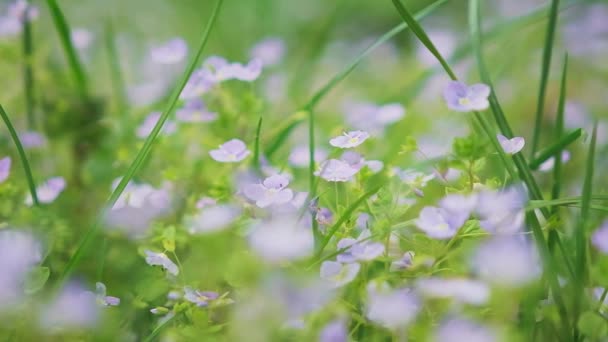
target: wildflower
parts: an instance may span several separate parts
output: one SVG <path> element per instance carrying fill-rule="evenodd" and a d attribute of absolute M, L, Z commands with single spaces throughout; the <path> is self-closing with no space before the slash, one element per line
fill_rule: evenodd
<path fill-rule="evenodd" d="M 159 112 L 152 112 L 145 118 L 143 123 L 137 128 L 136 134 L 138 138 L 144 139 L 148 137 L 152 132 L 157 123 L 160 119 L 162 114 Z M 170 120 L 166 120 L 160 132 L 161 135 L 167 136 L 173 134 L 177 129 L 177 124 Z"/>
<path fill-rule="evenodd" d="M 280 63 L 284 56 L 286 48 L 283 40 L 279 38 L 268 38 L 263 40 L 257 44 L 251 49 L 250 54 L 251 58 L 260 60 L 264 66 L 272 66 Z"/>
<path fill-rule="evenodd" d="M 395 103 L 391 103 L 383 105 L 376 105 L 371 103 L 351 102 L 344 105 L 344 111 L 346 116 L 346 120 L 349 125 L 357 129 L 380 133 L 388 125 L 396 122 L 405 116 L 405 109 L 401 104 Z"/>
<path fill-rule="evenodd" d="M 77 49 L 82 50 L 86 50 L 91 44 L 93 42 L 94 36 L 92 32 L 86 29 L 82 28 L 76 28 L 71 31 L 71 39 L 73 44 Z"/>
<path fill-rule="evenodd" d="M 60 329 L 91 328 L 96 324 L 99 318 L 99 308 L 97 304 L 97 299 L 95 294 L 86 290 L 80 285 L 75 283 L 71 283 L 66 286 L 58 296 L 49 304 L 42 308 L 41 315 L 41 324 L 46 329 Z"/>
<path fill-rule="evenodd" d="M 429 237 L 437 239 L 448 239 L 454 236 L 467 219 L 460 215 L 451 214 L 447 209 L 435 207 L 427 206 L 422 209 L 416 222 L 416 226 L 427 234 Z"/>
<path fill-rule="evenodd" d="M 333 215 L 331 211 L 327 208 L 320 208 L 316 211 L 315 220 L 321 225 L 329 225 L 333 223 Z"/>
<path fill-rule="evenodd" d="M 195 234 L 210 233 L 220 231 L 228 227 L 233 223 L 240 213 L 240 209 L 236 206 L 225 204 L 218 205 L 211 205 L 203 208 L 196 214 L 186 218 L 186 227 L 191 234 Z"/>
<path fill-rule="evenodd" d="M 328 181 L 335 182 L 345 182 L 351 180 L 354 175 L 358 173 L 359 169 L 353 167 L 346 162 L 339 160 L 335 159 L 331 159 L 322 163 L 319 170 L 315 172 L 315 175 L 320 177 Z"/>
<path fill-rule="evenodd" d="M 116 297 L 106 295 L 106 286 L 102 283 L 97 281 L 96 286 L 96 301 L 98 305 L 105 306 L 116 306 L 120 304 L 120 299 Z"/>
<path fill-rule="evenodd" d="M 311 230 L 293 218 L 287 217 L 280 217 L 267 221 L 258 222 L 252 226 L 249 241 L 251 248 L 265 260 L 272 263 L 302 259 L 311 255 L 314 250 L 314 239 Z"/>
<path fill-rule="evenodd" d="M 145 259 L 148 264 L 152 266 L 160 266 L 172 275 L 177 276 L 179 272 L 179 270 L 177 266 L 174 262 L 170 260 L 166 254 L 162 253 L 158 253 L 147 250 L 145 250 L 146 257 Z"/>
<path fill-rule="evenodd" d="M 1 159 L 0 160 L 0 183 L 4 182 L 9 176 L 10 172 L 11 163 L 11 159 L 10 157 L 6 157 Z"/>
<path fill-rule="evenodd" d="M 608 255 L 608 221 L 604 221 L 600 227 L 593 232 L 591 239 L 592 244 L 601 252 Z"/>
<path fill-rule="evenodd" d="M 217 299 L 219 296 L 217 292 L 207 291 L 203 291 L 195 290 L 189 287 L 184 287 L 184 299 L 190 302 L 195 304 L 199 307 L 204 307 L 208 306 L 210 301 Z"/>
<path fill-rule="evenodd" d="M 459 318 L 450 318 L 450 319 L 443 321 L 435 333 L 434 341 L 441 342 L 461 341 L 476 342 L 492 342 L 497 341 L 495 334 L 492 330 L 471 321 Z"/>
<path fill-rule="evenodd" d="M 201 99 L 192 99 L 185 102 L 184 106 L 176 111 L 176 120 L 182 122 L 195 123 L 208 122 L 213 121 L 217 119 L 217 113 L 209 111 L 204 103 Z"/>
<path fill-rule="evenodd" d="M 201 197 L 196 203 L 196 205 L 195 205 L 197 209 L 202 209 L 209 206 L 212 206 L 217 204 L 217 202 L 215 199 L 208 197 Z"/>
<path fill-rule="evenodd" d="M 349 150 L 347 151 L 346 151 L 341 155 L 340 160 L 349 164 L 353 169 L 360 170 L 365 164 L 365 160 L 362 156 L 362 155 L 354 151 L 350 150 Z"/>
<path fill-rule="evenodd" d="M 374 173 L 376 173 L 380 172 L 384 168 L 384 164 L 382 161 L 376 160 L 368 160 L 363 163 L 367 166 L 367 168 Z"/>
<path fill-rule="evenodd" d="M 188 51 L 188 47 L 186 42 L 181 38 L 174 38 L 162 44 L 154 47 L 150 50 L 150 55 L 153 61 L 160 64 L 176 64 L 182 61 L 186 58 Z"/>
<path fill-rule="evenodd" d="M 456 48 L 458 40 L 456 33 L 451 30 L 443 28 L 445 29 L 430 29 L 426 31 L 432 42 L 443 56 L 451 56 Z M 439 64 L 438 63 L 437 59 L 423 44 L 419 43 L 416 50 L 416 60 L 421 62 L 425 67 L 433 67 Z"/>
<path fill-rule="evenodd" d="M 21 21 L 32 21 L 38 18 L 39 14 L 38 7 L 31 5 L 28 0 L 17 0 L 9 5 L 7 11 L 7 15 L 10 17 L 15 18 Z"/>
<path fill-rule="evenodd" d="M 368 301 L 366 307 L 366 315 L 368 319 L 391 330 L 396 330 L 405 327 L 414 320 L 420 309 L 420 302 L 414 293 L 408 289 L 389 289 L 385 287 L 378 289 L 374 282 L 368 286 Z"/>
<path fill-rule="evenodd" d="M 209 70 L 211 79 L 216 83 L 229 80 L 237 80 L 250 82 L 255 80 L 260 76 L 262 69 L 262 61 L 258 59 L 254 59 L 245 65 L 238 63 L 230 63 L 223 58 L 216 56 L 212 56 L 207 58 L 203 64 L 203 68 Z"/>
<path fill-rule="evenodd" d="M 417 291 L 425 296 L 437 298 L 451 298 L 461 302 L 476 305 L 481 305 L 487 302 L 490 295 L 490 291 L 487 285 L 482 282 L 473 280 L 456 278 L 450 279 L 445 279 L 436 277 L 419 279 L 416 284 Z"/>
<path fill-rule="evenodd" d="M 192 73 L 180 95 L 180 99 L 185 100 L 191 99 L 195 99 L 211 90 L 216 83 L 211 72 L 206 69 L 197 69 Z"/>
<path fill-rule="evenodd" d="M 449 109 L 461 112 L 478 111 L 487 109 L 489 106 L 488 98 L 490 94 L 490 87 L 484 84 L 475 84 L 470 86 L 458 81 L 450 81 L 444 91 L 444 97 Z"/>
<path fill-rule="evenodd" d="M 360 269 L 360 264 L 356 263 L 343 264 L 339 262 L 331 261 L 324 261 L 321 266 L 320 273 L 321 278 L 327 280 L 331 282 L 333 287 L 341 287 L 349 283 L 354 280 L 358 273 Z"/>
<path fill-rule="evenodd" d="M 319 342 L 348 342 L 348 332 L 345 320 L 338 319 L 331 322 L 324 326 L 320 333 Z"/>
<path fill-rule="evenodd" d="M 553 156 L 548 159 L 544 162 L 538 167 L 538 170 L 542 172 L 547 172 L 552 170 L 555 164 L 555 157 Z M 566 163 L 567 162 L 571 159 L 571 155 L 569 151 L 565 150 L 563 150 L 561 155 L 561 159 L 562 163 Z"/>
<path fill-rule="evenodd" d="M 525 189 L 519 186 L 513 186 L 504 190 L 498 191 L 486 190 L 482 191 L 477 195 L 478 199 L 475 211 L 478 217 L 481 228 L 491 233 L 498 234 L 512 234 L 522 230 L 525 222 L 525 206 L 527 199 Z"/>
<path fill-rule="evenodd" d="M 525 141 L 523 137 L 514 137 L 509 139 L 504 136 L 500 134 L 497 134 L 497 138 L 502 148 L 506 154 L 512 155 L 521 151 L 525 145 Z"/>
<path fill-rule="evenodd" d="M 512 237 L 500 236 L 483 243 L 477 250 L 472 261 L 472 266 L 475 273 L 479 275 L 481 279 L 495 285 L 503 287 L 517 287 L 528 283 L 537 278 L 541 272 L 541 268 L 538 255 L 532 245 L 527 240 L 516 237 Z"/>
<path fill-rule="evenodd" d="M 412 251 L 406 251 L 401 258 L 392 262 L 390 268 L 393 271 L 402 270 L 410 268 L 413 264 L 413 259 L 415 255 L 416 254 Z"/>
<path fill-rule="evenodd" d="M 255 201 L 256 205 L 261 208 L 264 208 L 274 204 L 283 204 L 288 202 L 293 198 L 293 194 L 292 190 L 287 188 L 289 181 L 287 178 L 281 175 L 275 175 L 267 178 L 260 184 L 251 184 L 245 187 L 244 192 L 245 196 L 251 200 Z"/>
<path fill-rule="evenodd" d="M 341 136 L 335 137 L 330 140 L 330 144 L 335 147 L 344 148 L 350 148 L 358 146 L 364 142 L 365 140 L 369 138 L 369 134 L 364 131 L 352 131 L 350 132 L 346 132 Z"/>
<path fill-rule="evenodd" d="M 40 244 L 32 234 L 22 231 L 8 229 L 0 230 L 0 268 L 2 271 L 2 276 L 0 276 L 0 312 L 8 310 L 20 302 L 24 293 L 23 288 L 23 283 L 31 269 L 42 260 L 42 249 Z"/>
<path fill-rule="evenodd" d="M 453 194 L 449 194 L 442 198 L 439 203 L 440 207 L 446 210 L 452 215 L 461 217 L 458 220 L 465 220 L 469 217 L 471 213 L 476 207 L 478 203 L 478 196 L 475 194 L 471 195 Z"/>
<path fill-rule="evenodd" d="M 428 175 L 418 171 L 410 169 L 401 170 L 400 168 L 395 167 L 393 170 L 398 177 L 406 184 L 412 188 L 418 193 L 422 193 L 421 189 L 427 186 L 428 182 L 435 178 L 435 174 L 428 174 Z"/>
<path fill-rule="evenodd" d="M 288 160 L 291 166 L 299 168 L 308 167 L 310 160 L 310 154 L 308 146 L 297 146 L 292 149 Z M 315 148 L 315 154 L 314 158 L 316 163 L 320 163 L 327 158 L 327 151 L 321 148 Z"/>
<path fill-rule="evenodd" d="M 238 139 L 232 139 L 221 145 L 220 145 L 218 149 L 212 150 L 209 153 L 212 158 L 217 161 L 221 162 L 232 163 L 239 162 L 246 158 L 250 153 L 245 144 L 245 143 Z"/>
<path fill-rule="evenodd" d="M 19 134 L 19 137 L 24 148 L 29 149 L 35 148 L 39 148 L 45 146 L 47 142 L 46 138 L 41 134 L 37 132 L 33 131 L 27 131 Z"/>
<path fill-rule="evenodd" d="M 356 223 L 356 227 L 360 229 L 366 229 L 370 227 L 371 216 L 367 213 L 361 213 L 357 216 Z"/>
<path fill-rule="evenodd" d="M 61 193 L 65 189 L 66 183 L 64 177 L 54 177 L 49 179 L 44 183 L 36 188 L 37 197 L 39 202 L 45 204 L 52 203 Z M 30 193 L 27 195 L 25 202 L 26 205 L 30 206 L 34 203 Z"/>
<path fill-rule="evenodd" d="M 370 241 L 371 234 L 369 229 L 365 229 L 356 240 L 352 238 L 343 238 L 338 242 L 337 247 L 339 250 L 346 249 L 345 251 L 337 256 L 337 261 L 345 263 L 351 263 L 357 261 L 369 261 L 377 258 L 383 254 L 385 250 L 385 246 L 381 243 Z"/>

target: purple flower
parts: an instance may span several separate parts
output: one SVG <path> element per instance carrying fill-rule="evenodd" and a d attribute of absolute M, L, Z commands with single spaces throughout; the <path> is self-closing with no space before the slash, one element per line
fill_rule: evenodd
<path fill-rule="evenodd" d="M 417 291 L 427 297 L 440 298 L 451 298 L 461 302 L 476 305 L 481 305 L 486 303 L 490 296 L 490 290 L 486 284 L 482 282 L 473 280 L 459 278 L 445 279 L 437 277 L 419 279 L 416 283 L 416 287 Z"/>
<path fill-rule="evenodd" d="M 406 251 L 400 259 L 393 261 L 390 268 L 393 271 L 403 270 L 409 268 L 413 265 L 413 261 L 415 254 L 413 251 Z"/>
<path fill-rule="evenodd" d="M 64 177 L 54 177 L 49 179 L 44 183 L 36 188 L 37 197 L 39 202 L 45 204 L 52 203 L 61 193 L 65 189 L 66 183 Z M 30 206 L 34 203 L 30 193 L 27 195 L 25 202 L 26 205 Z"/>
<path fill-rule="evenodd" d="M 195 99 L 200 96 L 206 93 L 213 88 L 216 82 L 212 74 L 209 70 L 205 69 L 198 69 L 193 72 L 181 93 L 179 98 L 184 100 L 191 99 Z"/>
<path fill-rule="evenodd" d="M 398 177 L 406 184 L 414 189 L 418 189 L 426 187 L 427 183 L 435 178 L 435 174 L 428 174 L 428 175 L 418 171 L 412 169 L 408 169 L 402 170 L 396 167 L 393 170 Z"/>
<path fill-rule="evenodd" d="M 319 170 L 315 172 L 315 175 L 320 177 L 328 181 L 335 182 L 345 182 L 351 180 L 354 175 L 358 173 L 359 169 L 352 167 L 349 163 L 339 160 L 335 159 L 331 159 L 322 163 Z"/>
<path fill-rule="evenodd" d="M 17 0 L 8 5 L 7 11 L 7 15 L 10 17 L 15 18 L 21 21 L 27 20 L 28 21 L 32 21 L 38 18 L 39 12 L 37 7 L 30 4 L 28 0 Z"/>
<path fill-rule="evenodd" d="M 94 36 L 92 32 L 86 29 L 82 28 L 76 28 L 71 31 L 71 39 L 75 47 L 80 50 L 84 50 L 88 48 L 91 44 L 93 42 Z"/>
<path fill-rule="evenodd" d="M 398 121 L 405 115 L 405 109 L 401 104 L 395 103 L 391 103 L 379 106 L 371 103 L 349 102 L 344 105 L 344 110 L 348 124 L 356 129 L 379 133 L 388 125 Z"/>
<path fill-rule="evenodd" d="M 377 258 L 383 254 L 385 250 L 385 246 L 381 243 L 370 241 L 371 235 L 369 229 L 365 229 L 356 240 L 352 238 L 342 238 L 337 245 L 338 250 L 347 249 L 336 257 L 338 261 L 344 263 L 351 263 L 357 261 L 369 261 Z"/>
<path fill-rule="evenodd" d="M 9 176 L 10 172 L 11 163 L 11 159 L 10 157 L 6 157 L 1 159 L 0 160 L 0 183 L 4 182 Z"/>
<path fill-rule="evenodd" d="M 160 64 L 176 64 L 182 61 L 186 58 L 188 51 L 188 47 L 186 42 L 181 38 L 173 38 L 165 43 L 154 47 L 150 51 L 150 55 L 153 61 Z"/>
<path fill-rule="evenodd" d="M 217 161 L 221 162 L 230 163 L 234 163 L 239 162 L 246 158 L 250 153 L 246 146 L 244 142 L 238 139 L 232 139 L 221 145 L 220 145 L 218 149 L 212 150 L 209 153 L 212 158 Z"/>
<path fill-rule="evenodd" d="M 136 134 L 138 138 L 144 139 L 148 137 L 152 133 L 153 129 L 161 117 L 162 113 L 158 112 L 152 112 L 145 118 L 143 123 L 137 128 Z M 176 131 L 177 127 L 176 123 L 170 120 L 166 120 L 159 134 L 167 136 L 170 135 Z"/>
<path fill-rule="evenodd" d="M 425 232 L 429 237 L 437 239 L 448 239 L 454 236 L 467 219 L 461 215 L 455 215 L 443 208 L 427 206 L 422 209 L 416 222 L 416 226 L 421 230 Z"/>
<path fill-rule="evenodd" d="M 203 67 L 211 72 L 211 79 L 217 83 L 220 82 L 230 80 L 237 80 L 250 82 L 255 80 L 260 76 L 262 69 L 262 60 L 254 59 L 245 65 L 238 63 L 230 63 L 223 58 L 216 56 L 211 56 L 203 63 Z"/>
<path fill-rule="evenodd" d="M 339 262 L 331 261 L 324 261 L 321 266 L 320 271 L 320 277 L 330 282 L 334 288 L 341 287 L 349 283 L 355 279 L 360 269 L 360 264 L 356 263 L 343 264 Z"/>
<path fill-rule="evenodd" d="M 348 332 L 346 324 L 343 319 L 338 319 L 331 322 L 324 326 L 320 333 L 319 342 L 348 342 Z"/>
<path fill-rule="evenodd" d="M 347 163 L 354 169 L 360 170 L 365 164 L 365 160 L 362 156 L 362 155 L 356 152 L 351 150 L 347 150 L 341 155 L 340 160 Z"/>
<path fill-rule="evenodd" d="M 66 286 L 54 301 L 44 307 L 41 312 L 41 323 L 44 328 L 50 330 L 74 329 L 79 328 L 91 328 L 96 324 L 99 318 L 99 307 L 97 304 L 97 299 L 94 293 L 85 289 L 80 284 L 71 283 Z"/>
<path fill-rule="evenodd" d="M 405 327 L 414 320 L 421 308 L 420 302 L 416 295 L 408 289 L 398 289 L 392 290 L 383 285 L 379 290 L 372 282 L 368 288 L 368 299 L 366 307 L 366 315 L 368 319 L 390 330 L 396 330 Z"/>
<path fill-rule="evenodd" d="M 608 255 L 608 220 L 603 222 L 599 228 L 593 232 L 591 239 L 592 244 L 601 252 Z"/>
<path fill-rule="evenodd" d="M 475 211 L 479 219 L 481 228 L 493 234 L 511 234 L 519 232 L 523 229 L 525 221 L 525 205 L 527 201 L 527 195 L 524 188 L 520 186 L 512 186 L 504 190 L 499 191 L 485 190 L 480 192 L 477 196 L 477 203 Z"/>
<path fill-rule="evenodd" d="M 285 54 L 286 49 L 285 44 L 283 40 L 279 38 L 268 38 L 261 41 L 257 44 L 251 49 L 250 54 L 251 58 L 260 60 L 264 66 L 272 66 L 280 63 L 283 58 Z"/>
<path fill-rule="evenodd" d="M 542 172 L 547 172 L 552 170 L 555 164 L 555 158 L 554 156 L 548 159 L 539 166 L 538 170 Z M 562 163 L 566 163 L 567 162 L 571 159 L 571 155 L 569 151 L 565 150 L 563 150 L 561 155 L 561 159 Z"/>
<path fill-rule="evenodd" d="M 160 266 L 172 275 L 177 276 L 179 272 L 179 270 L 177 266 L 174 262 L 170 260 L 166 254 L 162 253 L 153 252 L 145 249 L 146 258 L 145 256 L 146 263 L 152 266 Z"/>
<path fill-rule="evenodd" d="M 223 230 L 231 225 L 237 218 L 241 211 L 238 207 L 231 205 L 224 204 L 220 205 L 211 205 L 203 208 L 196 214 L 186 218 L 185 223 L 188 230 L 191 234 L 196 234 L 211 233 Z"/>
<path fill-rule="evenodd" d="M 184 287 L 184 299 L 190 302 L 195 304 L 199 307 L 204 307 L 208 306 L 210 301 L 216 300 L 219 296 L 217 292 L 207 291 L 203 291 L 195 290 L 189 287 Z"/>
<path fill-rule="evenodd" d="M 292 149 L 288 160 L 291 166 L 299 168 L 308 167 L 310 160 L 309 146 L 297 146 Z M 327 151 L 321 148 L 315 148 L 315 162 L 319 163 L 327 158 Z"/>
<path fill-rule="evenodd" d="M 363 163 L 367 166 L 367 168 L 374 173 L 376 173 L 380 172 L 384 168 L 384 164 L 382 161 L 376 160 L 368 160 Z"/>
<path fill-rule="evenodd" d="M 500 134 L 497 134 L 497 138 L 501 146 L 506 154 L 512 155 L 521 151 L 525 145 L 525 141 L 523 137 L 514 137 L 509 139 L 504 136 Z"/>
<path fill-rule="evenodd" d="M 182 122 L 196 123 L 207 122 L 213 121 L 217 119 L 217 113 L 209 111 L 204 103 L 201 99 L 192 99 L 186 102 L 184 106 L 176 111 L 176 120 Z"/>
<path fill-rule="evenodd" d="M 39 133 L 34 131 L 26 131 L 28 132 L 23 132 L 18 135 L 24 148 L 29 149 L 42 147 L 46 145 L 47 141 L 45 137 Z"/>
<path fill-rule="evenodd" d="M 8 229 L 0 229 L 0 268 L 2 271 L 2 276 L 0 276 L 0 312 L 7 311 L 14 306 L 19 304 L 24 294 L 23 283 L 31 269 L 42 260 L 42 247 L 32 234 L 24 231 Z"/>
<path fill-rule="evenodd" d="M 106 286 L 102 283 L 97 281 L 96 286 L 96 292 L 95 292 L 97 304 L 101 306 L 118 306 L 120 303 L 120 299 L 116 297 L 106 295 Z"/>
<path fill-rule="evenodd" d="M 440 342 L 465 341 L 472 342 L 494 342 L 498 340 L 495 335 L 495 333 L 491 330 L 478 324 L 468 320 L 457 318 L 452 318 L 445 321 L 443 321 L 435 333 L 433 341 Z"/>
<path fill-rule="evenodd" d="M 266 261 L 272 263 L 277 263 L 294 260 L 299 260 L 310 256 L 314 251 L 314 240 L 311 229 L 305 226 L 295 218 L 282 216 L 268 221 L 262 221 L 254 224 L 251 228 L 251 232 L 249 238 L 249 243 L 252 249 Z"/>
<path fill-rule="evenodd" d="M 333 215 L 329 208 L 319 208 L 316 212 L 315 218 L 317 222 L 321 225 L 329 225 L 333 223 Z"/>
<path fill-rule="evenodd" d="M 444 98 L 449 108 L 453 110 L 461 112 L 478 111 L 487 109 L 489 106 L 488 98 L 490 94 L 490 87 L 484 84 L 475 84 L 470 86 L 458 81 L 450 81 L 444 91 Z"/>
<path fill-rule="evenodd" d="M 206 207 L 212 206 L 217 204 L 217 202 L 215 199 L 208 197 L 201 197 L 196 203 L 196 208 L 198 209 L 202 209 Z"/>
<path fill-rule="evenodd" d="M 245 187 L 244 192 L 245 196 L 256 203 L 257 207 L 264 208 L 274 204 L 284 204 L 288 202 L 293 198 L 293 194 L 292 190 L 287 188 L 289 184 L 289 179 L 281 175 L 274 175 L 267 178 L 260 184 L 251 184 Z"/>
<path fill-rule="evenodd" d="M 369 138 L 369 134 L 364 131 L 353 131 L 349 132 L 345 132 L 342 136 L 335 137 L 330 140 L 330 144 L 335 147 L 344 148 L 350 148 L 358 146 L 362 143 Z"/>

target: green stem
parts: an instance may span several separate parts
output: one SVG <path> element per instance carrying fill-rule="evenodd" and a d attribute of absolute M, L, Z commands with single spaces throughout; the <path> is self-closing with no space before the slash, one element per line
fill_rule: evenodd
<path fill-rule="evenodd" d="M 36 120 L 34 110 L 35 106 L 34 89 L 33 69 L 32 65 L 33 53 L 33 48 L 31 24 L 28 18 L 30 8 L 28 4 L 26 8 L 23 20 L 23 33 L 22 37 L 23 57 L 24 60 L 23 65 L 23 71 L 24 89 L 27 120 L 29 129 L 36 129 Z"/>

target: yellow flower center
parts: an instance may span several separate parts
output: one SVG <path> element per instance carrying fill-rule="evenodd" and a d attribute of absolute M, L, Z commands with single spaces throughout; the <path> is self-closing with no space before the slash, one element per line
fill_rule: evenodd
<path fill-rule="evenodd" d="M 461 98 L 459 98 L 458 101 L 459 104 L 465 106 L 470 104 L 470 102 L 469 98 L 465 97 Z"/>

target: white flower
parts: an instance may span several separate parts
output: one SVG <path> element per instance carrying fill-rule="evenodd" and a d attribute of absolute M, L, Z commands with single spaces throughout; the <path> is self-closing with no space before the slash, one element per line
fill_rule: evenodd
<path fill-rule="evenodd" d="M 179 270 L 177 266 L 174 262 L 170 260 L 166 254 L 162 253 L 158 253 L 147 250 L 145 252 L 146 256 L 145 260 L 149 265 L 154 266 L 160 266 L 172 275 L 177 276 L 179 272 Z"/>
<path fill-rule="evenodd" d="M 260 184 L 253 184 L 247 185 L 244 189 L 245 196 L 251 200 L 255 201 L 256 205 L 261 208 L 264 208 L 274 204 L 284 204 L 290 201 L 293 197 L 293 191 L 287 188 L 290 180 L 281 175 L 274 175 L 267 178 Z"/>
<path fill-rule="evenodd" d="M 491 90 L 490 87 L 484 84 L 475 84 L 470 86 L 458 81 L 450 81 L 444 91 L 444 98 L 449 108 L 456 111 L 463 112 L 486 110 L 489 106 L 488 98 Z"/>
<path fill-rule="evenodd" d="M 497 138 L 501 146 L 506 154 L 512 155 L 521 151 L 525 145 L 525 141 L 523 137 L 514 137 L 509 139 L 504 136 L 500 134 L 497 134 Z"/>
<path fill-rule="evenodd" d="M 364 131 L 353 131 L 349 132 L 345 132 L 342 136 L 335 137 L 330 140 L 330 144 L 335 147 L 344 148 L 350 148 L 358 146 L 362 143 L 369 138 L 369 134 Z"/>

